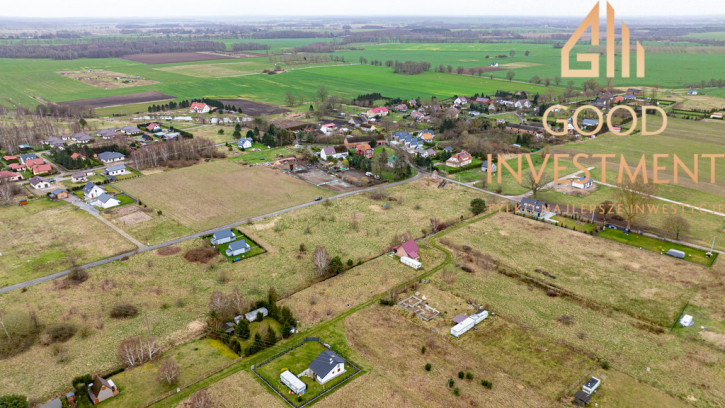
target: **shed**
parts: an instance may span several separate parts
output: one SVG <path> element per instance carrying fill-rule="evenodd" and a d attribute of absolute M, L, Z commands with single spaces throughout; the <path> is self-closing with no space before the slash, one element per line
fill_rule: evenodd
<path fill-rule="evenodd" d="M 582 390 L 586 393 L 591 394 L 597 389 L 601 382 L 598 378 L 594 377 L 592 377 L 583 385 Z"/>
<path fill-rule="evenodd" d="M 245 314 L 245 318 L 250 322 L 256 321 L 257 315 L 260 311 L 265 318 L 268 314 L 268 311 L 266 307 L 263 307 L 256 309 Z"/>
<path fill-rule="evenodd" d="M 575 399 L 574 403 L 578 406 L 582 407 L 588 404 L 591 398 L 591 395 L 586 393 L 586 392 L 579 390 L 574 394 L 574 399 Z"/>
<path fill-rule="evenodd" d="M 678 250 L 673 249 L 669 249 L 666 254 L 677 258 L 684 259 L 685 257 L 685 252 Z"/>
<path fill-rule="evenodd" d="M 306 390 L 306 384 L 288 370 L 286 370 L 280 374 L 280 381 L 293 391 L 295 394 L 300 395 L 304 394 Z"/>
<path fill-rule="evenodd" d="M 457 338 L 475 326 L 475 321 L 469 317 L 463 320 L 463 321 L 452 327 L 450 331 L 453 336 Z"/>
<path fill-rule="evenodd" d="M 418 261 L 407 256 L 404 256 L 400 258 L 401 263 L 402 263 L 413 268 L 417 270 L 418 269 L 422 266 L 421 262 Z"/>
<path fill-rule="evenodd" d="M 684 327 L 688 327 L 693 325 L 694 324 L 693 320 L 693 316 L 686 314 L 680 319 L 680 324 Z"/>

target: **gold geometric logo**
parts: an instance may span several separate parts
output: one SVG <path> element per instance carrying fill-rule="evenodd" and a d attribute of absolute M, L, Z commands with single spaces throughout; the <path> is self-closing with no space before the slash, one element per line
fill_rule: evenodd
<path fill-rule="evenodd" d="M 569 62 L 570 52 L 585 32 L 591 25 L 591 44 L 596 46 L 600 44 L 599 13 L 600 4 L 599 0 L 563 47 L 561 53 L 561 76 L 569 78 L 594 78 L 599 77 L 599 61 L 600 57 L 598 53 L 577 53 L 577 62 L 590 62 L 590 69 L 571 69 Z M 615 33 L 615 17 L 613 8 L 607 1 L 606 56 L 606 76 L 612 79 L 615 75 L 615 48 L 616 44 Z M 626 24 L 622 21 L 621 38 L 622 49 L 621 64 L 622 78 L 630 78 L 630 31 Z M 645 67 L 645 50 L 638 40 L 636 46 L 636 76 L 640 78 L 644 77 Z"/>

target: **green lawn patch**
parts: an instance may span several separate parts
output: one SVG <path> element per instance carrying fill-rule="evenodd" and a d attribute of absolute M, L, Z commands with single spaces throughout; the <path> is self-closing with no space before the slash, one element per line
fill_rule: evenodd
<path fill-rule="evenodd" d="M 596 230 L 596 225 L 586 222 L 579 221 L 566 217 L 559 216 L 555 216 L 550 219 L 557 221 L 555 225 L 559 225 L 572 230 L 581 231 L 586 233 L 590 233 Z"/>
<path fill-rule="evenodd" d="M 711 266 L 717 256 L 717 252 L 710 258 L 706 257 L 706 251 L 699 250 L 691 247 L 675 243 L 672 243 L 649 237 L 633 233 L 625 234 L 621 231 L 613 229 L 606 229 L 600 232 L 598 236 L 608 239 L 644 249 L 654 252 L 658 252 L 664 254 L 670 249 L 680 250 L 686 253 L 685 260 L 691 262 Z"/>
<path fill-rule="evenodd" d="M 298 407 L 306 404 L 323 396 L 324 392 L 329 392 L 360 372 L 358 368 L 346 361 L 344 373 L 326 383 L 324 387 L 315 380 L 306 376 L 299 376 L 319 354 L 327 349 L 321 342 L 309 341 L 287 351 L 267 362 L 255 367 L 254 372 L 259 376 L 281 396 L 287 400 L 291 405 Z M 291 393 L 289 388 L 280 381 L 280 374 L 288 369 L 307 385 L 306 392 L 299 397 Z"/>
<path fill-rule="evenodd" d="M 294 156 L 297 152 L 287 147 L 277 147 L 268 149 L 264 146 L 261 147 L 253 146 L 259 148 L 261 151 L 249 151 L 250 149 L 241 154 L 230 159 L 233 161 L 245 161 L 249 163 L 261 163 L 274 161 L 280 158 Z"/>
<path fill-rule="evenodd" d="M 216 248 L 220 253 L 221 255 L 234 262 L 236 258 L 240 260 L 247 259 L 266 252 L 266 250 L 253 240 L 244 234 L 238 229 L 233 230 L 233 231 L 237 237 L 233 242 L 235 242 L 244 239 L 250 247 L 250 251 L 243 254 L 232 256 L 227 256 L 226 251 L 230 243 L 221 244 L 216 246 Z M 206 238 L 212 237 L 211 235 L 203 237 Z"/>

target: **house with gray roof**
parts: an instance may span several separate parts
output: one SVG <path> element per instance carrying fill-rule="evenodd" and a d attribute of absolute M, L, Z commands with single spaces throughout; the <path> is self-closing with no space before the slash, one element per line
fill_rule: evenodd
<path fill-rule="evenodd" d="M 120 129 L 119 128 L 119 132 L 127 135 L 134 135 L 142 133 L 142 132 L 138 127 L 132 126 L 125 126 Z"/>
<path fill-rule="evenodd" d="M 121 204 L 120 200 L 116 199 L 115 197 L 111 196 L 105 192 L 104 192 L 94 201 L 89 204 L 100 207 L 105 209 L 117 206 Z"/>
<path fill-rule="evenodd" d="M 550 213 L 549 207 L 548 203 L 538 200 L 527 197 L 523 197 L 518 207 L 517 211 L 526 215 L 533 216 L 539 218 L 543 217 Z"/>
<path fill-rule="evenodd" d="M 126 168 L 125 164 L 116 164 L 118 165 L 113 165 L 106 168 L 104 172 L 104 174 L 108 176 L 112 176 L 123 175 L 129 173 Z"/>
<path fill-rule="evenodd" d="M 237 141 L 237 146 L 241 149 L 245 149 L 253 147 L 252 146 L 253 142 L 252 138 L 240 138 L 238 142 Z"/>
<path fill-rule="evenodd" d="M 80 132 L 80 133 L 73 134 L 71 137 L 71 140 L 77 143 L 80 143 L 85 144 L 90 142 L 94 140 L 94 138 L 85 133 Z"/>
<path fill-rule="evenodd" d="M 226 243 L 232 241 L 236 236 L 231 229 L 224 229 L 226 230 L 219 231 L 213 234 L 211 240 L 211 245 L 218 245 Z"/>
<path fill-rule="evenodd" d="M 489 163 L 487 160 L 482 163 L 481 170 L 483 172 L 488 172 L 489 170 Z M 491 173 L 495 173 L 497 171 L 497 167 L 495 163 L 491 162 L 490 164 L 491 170 L 490 168 Z"/>
<path fill-rule="evenodd" d="M 86 199 L 94 199 L 105 193 L 104 189 L 92 182 L 88 182 L 83 188 L 82 190 Z"/>
<path fill-rule="evenodd" d="M 115 162 L 122 161 L 125 159 L 125 155 L 121 153 L 117 152 L 102 152 L 97 155 L 98 159 L 104 163 L 106 164 Z"/>
<path fill-rule="evenodd" d="M 249 245 L 244 239 L 241 239 L 236 241 L 229 243 L 228 247 L 225 252 L 227 256 L 235 256 L 243 254 L 248 252 L 252 249 Z"/>
<path fill-rule="evenodd" d="M 320 384 L 324 384 L 346 372 L 345 367 L 345 360 L 333 351 L 329 350 L 326 350 L 321 353 L 309 364 L 307 372 L 310 376 Z"/>
<path fill-rule="evenodd" d="M 28 153 L 30 154 L 24 154 L 19 156 L 20 165 L 21 164 L 23 164 L 24 165 L 26 160 L 38 159 L 37 158 L 39 157 L 37 155 L 33 153 Z"/>
<path fill-rule="evenodd" d="M 40 189 L 49 188 L 50 184 L 47 179 L 44 178 L 39 176 L 34 176 L 36 177 L 32 177 L 29 181 L 30 185 L 35 189 Z"/>
<path fill-rule="evenodd" d="M 120 135 L 116 128 L 108 128 L 106 129 L 98 130 L 97 135 L 100 137 L 104 139 L 109 139 Z"/>

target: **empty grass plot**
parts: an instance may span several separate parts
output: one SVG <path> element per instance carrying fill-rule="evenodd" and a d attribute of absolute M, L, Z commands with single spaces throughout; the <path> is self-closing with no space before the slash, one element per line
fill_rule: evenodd
<path fill-rule="evenodd" d="M 138 86 L 148 86 L 159 82 L 136 75 L 132 75 L 111 71 L 88 69 L 84 71 L 73 71 L 61 72 L 60 74 L 73 79 L 92 86 L 103 89 L 114 89 Z"/>

